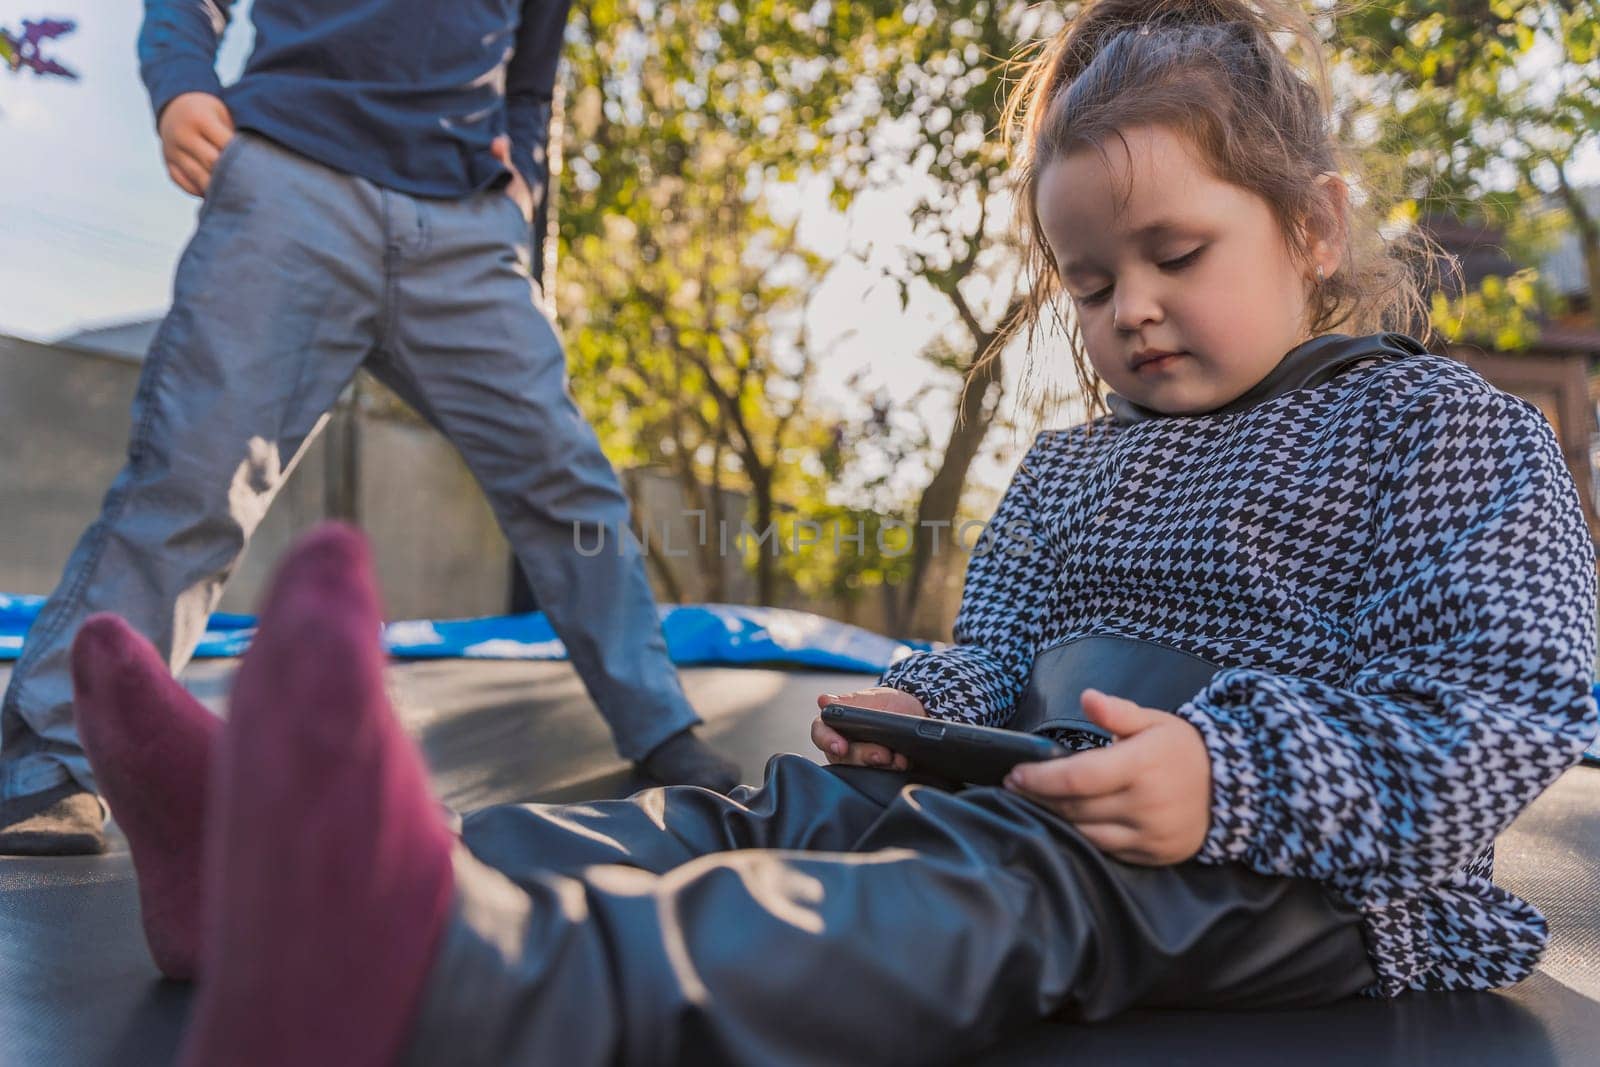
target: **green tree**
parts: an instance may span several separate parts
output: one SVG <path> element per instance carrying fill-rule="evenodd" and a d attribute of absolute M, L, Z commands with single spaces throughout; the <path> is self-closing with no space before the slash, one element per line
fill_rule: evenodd
<path fill-rule="evenodd" d="M 900 578 L 890 623 L 896 629 L 928 628 L 918 617 L 924 594 L 939 574 L 932 533 L 956 525 L 973 464 L 1000 415 L 1004 388 L 1003 343 L 1016 325 L 1023 305 L 1012 219 L 1010 165 L 1001 130 L 1010 59 L 1023 45 L 1055 32 L 1062 20 L 1061 10 L 989 0 L 919 1 L 875 6 L 874 47 L 866 70 L 876 102 L 875 120 L 855 131 L 834 172 L 841 191 L 854 192 L 906 170 L 926 174 L 930 184 L 911 209 L 918 239 L 892 274 L 905 303 L 915 285 L 939 295 L 949 309 L 947 322 L 923 354 L 955 391 L 955 419 L 916 450 L 927 458 L 929 476 L 910 517 L 919 533 Z"/>
<path fill-rule="evenodd" d="M 1600 324 L 1600 225 L 1571 181 L 1572 162 L 1600 138 L 1600 0 L 1405 0 L 1381 6 L 1365 5 L 1338 17 L 1337 27 L 1348 65 L 1362 80 L 1376 110 L 1380 132 L 1371 144 L 1374 161 L 1391 160 L 1399 166 L 1398 184 L 1412 199 L 1410 217 L 1440 212 L 1505 228 L 1513 253 L 1530 261 L 1546 248 L 1552 234 L 1567 231 L 1577 236 L 1586 266 L 1589 310 Z M 1532 274 L 1495 280 L 1451 306 L 1436 300 L 1436 323 L 1446 334 L 1484 336 L 1512 346 L 1533 336 L 1535 315 L 1550 308 L 1550 295 L 1536 288 Z"/>
<path fill-rule="evenodd" d="M 631 463 L 666 463 L 714 517 L 720 488 L 730 483 L 750 492 L 752 532 L 786 538 L 795 519 L 822 507 L 825 485 L 819 454 L 831 438 L 831 424 L 806 404 L 820 358 L 805 327 L 807 304 L 828 265 L 798 242 L 796 220 L 774 211 L 771 193 L 806 170 L 823 170 L 834 142 L 833 109 L 854 88 L 856 53 L 833 47 L 840 24 L 815 4 L 772 2 L 745 6 L 696 0 L 626 3 L 596 0 L 575 5 L 569 37 L 558 303 L 568 330 L 574 375 L 584 380 L 579 395 L 613 457 Z M 775 601 L 785 569 L 770 540 L 746 542 L 762 603 Z M 704 571 L 714 584 L 721 570 L 709 557 Z M 720 539 L 708 538 L 702 553 L 720 553 Z"/>
<path fill-rule="evenodd" d="M 1006 154 L 998 139 L 1007 60 L 1019 42 L 1049 31 L 1060 16 L 994 2 L 837 3 L 590 0 L 575 5 L 569 49 L 558 303 L 568 330 L 579 394 L 613 456 L 624 462 L 668 464 L 687 490 L 715 500 L 716 487 L 731 483 L 752 493 L 755 529 L 825 517 L 849 523 L 870 514 L 932 530 L 956 523 L 971 468 L 999 414 L 1004 366 L 996 348 L 1021 308 L 1011 236 Z M 924 354 L 955 396 L 956 418 L 907 430 L 904 419 L 858 422 L 818 408 L 807 385 L 825 362 L 804 329 L 807 301 L 829 265 L 798 243 L 794 220 L 774 208 L 774 191 L 807 174 L 827 176 L 838 209 L 899 168 L 927 175 L 929 192 L 912 206 L 918 239 L 892 274 L 904 295 L 923 285 L 946 301 L 950 320 Z M 785 577 L 808 591 L 852 595 L 883 581 L 895 584 L 890 626 L 910 628 L 934 564 L 931 536 L 913 537 L 909 553 L 879 551 L 871 522 L 865 548 L 847 559 L 756 559 L 759 596 L 770 601 Z M 856 459 L 869 451 L 898 471 L 925 466 L 927 479 L 911 500 L 882 477 L 856 477 Z M 841 483 L 863 490 L 841 500 Z"/>

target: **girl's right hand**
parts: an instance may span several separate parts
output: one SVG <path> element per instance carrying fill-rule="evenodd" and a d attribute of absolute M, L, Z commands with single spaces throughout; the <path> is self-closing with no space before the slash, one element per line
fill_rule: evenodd
<path fill-rule="evenodd" d="M 831 764 L 842 764 L 902 771 L 908 770 L 910 766 L 906 757 L 878 744 L 849 741 L 830 727 L 819 717 L 812 724 L 811 739 Z M 817 699 L 819 709 L 829 704 L 839 703 L 917 717 L 927 717 L 927 713 L 920 700 L 911 694 L 889 687 L 875 687 L 846 694 L 820 694 Z"/>

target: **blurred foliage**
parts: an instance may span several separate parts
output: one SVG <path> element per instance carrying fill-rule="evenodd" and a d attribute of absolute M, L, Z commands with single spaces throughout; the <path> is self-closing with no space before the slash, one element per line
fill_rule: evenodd
<path fill-rule="evenodd" d="M 754 531 L 775 530 L 780 545 L 793 545 L 793 524 L 823 514 L 841 463 L 839 418 L 807 402 L 819 355 L 805 324 L 808 302 L 829 265 L 798 242 L 797 219 L 774 210 L 774 193 L 806 172 L 827 172 L 860 129 L 837 111 L 855 90 L 873 27 L 870 5 L 682 2 L 626 3 L 576 3 L 569 32 L 558 304 L 566 327 L 573 374 L 585 383 L 579 395 L 613 459 L 626 464 L 661 464 L 673 469 L 690 498 L 713 500 L 722 486 L 749 492 Z M 822 552 L 772 554 L 770 541 L 746 545 L 762 602 L 774 602 L 784 580 L 818 588 L 833 580 L 816 572 Z"/>
<path fill-rule="evenodd" d="M 937 556 L 931 531 L 961 522 L 971 471 L 1000 415 L 1005 383 L 1003 344 L 1023 309 L 1008 154 L 1000 129 L 1013 66 L 1009 62 L 1019 49 L 1054 32 L 1074 5 L 1031 5 L 991 1 L 939 3 L 925 1 L 903 4 L 879 25 L 892 28 L 873 55 L 871 104 L 880 116 L 875 136 L 867 142 L 872 162 L 840 173 L 839 189 L 854 192 L 909 173 L 926 178 L 910 210 L 916 239 L 887 270 L 905 308 L 915 287 L 939 296 L 948 309 L 944 325 L 921 354 L 939 372 L 911 407 L 955 411 L 938 425 L 916 418 L 888 420 L 885 435 L 864 438 L 861 447 L 891 458 L 897 470 L 914 461 L 922 467 L 922 487 L 906 517 L 921 532 L 897 578 L 888 624 L 898 631 L 934 633 L 934 620 L 918 619 L 925 589 L 941 578 L 938 562 L 960 559 L 947 551 Z M 954 394 L 953 404 L 933 403 L 935 393 Z"/>
<path fill-rule="evenodd" d="M 1537 285 L 1537 271 L 1529 268 L 1517 272 L 1508 278 L 1495 275 L 1484 277 L 1478 288 L 1453 299 L 1437 292 L 1432 297 L 1432 317 L 1435 328 L 1450 339 L 1470 338 L 1479 339 L 1501 351 L 1513 351 L 1525 348 L 1538 338 L 1537 318 L 1544 303 Z"/>
<path fill-rule="evenodd" d="M 1589 306 L 1600 324 L 1600 228 L 1569 178 L 1573 160 L 1600 138 L 1600 0 L 1405 0 L 1360 6 L 1337 19 L 1344 60 L 1362 79 L 1361 95 L 1372 108 L 1380 132 L 1371 142 L 1372 159 L 1394 161 L 1402 191 L 1412 199 L 1414 215 L 1438 212 L 1504 229 L 1507 251 L 1521 263 L 1536 263 L 1561 232 L 1576 234 L 1585 257 Z M 1544 290 L 1526 273 L 1515 279 L 1486 279 L 1483 288 L 1450 301 L 1435 300 L 1435 326 L 1448 336 L 1478 338 L 1520 346 L 1535 338 L 1539 314 L 1557 310 L 1559 295 Z"/>
<path fill-rule="evenodd" d="M 1004 3 L 839 3 L 579 0 L 569 32 L 557 302 L 569 335 L 573 373 L 585 382 L 579 397 L 619 463 L 669 465 L 692 494 L 731 485 L 751 493 L 754 527 L 870 515 L 908 523 L 956 521 L 969 470 L 1000 407 L 1001 363 L 979 361 L 1018 309 L 1004 151 L 996 135 L 1005 98 L 1005 56 L 1060 17 Z M 807 394 L 822 359 L 805 327 L 807 302 L 830 265 L 800 244 L 792 211 L 796 180 L 825 180 L 831 205 L 845 211 L 863 191 L 910 174 L 927 176 L 916 203 L 906 205 L 917 228 L 915 246 L 896 250 L 889 273 L 904 308 L 913 286 L 926 286 L 950 307 L 949 323 L 923 354 L 943 371 L 902 411 L 866 396 L 856 410 L 825 411 Z M 843 595 L 889 582 L 905 589 L 900 609 L 908 622 L 930 542 L 920 538 L 913 553 L 884 553 L 869 532 L 866 548 L 846 557 L 816 551 L 755 560 L 762 600 L 772 599 L 784 581 L 815 595 Z"/>

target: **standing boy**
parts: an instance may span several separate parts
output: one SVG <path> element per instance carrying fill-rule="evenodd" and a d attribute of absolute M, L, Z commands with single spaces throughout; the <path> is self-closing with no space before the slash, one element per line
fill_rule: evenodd
<path fill-rule="evenodd" d="M 103 808 L 72 722 L 68 648 L 82 621 L 96 611 L 116 611 L 155 643 L 176 673 L 190 658 L 227 579 L 266 510 L 358 367 L 368 368 L 456 444 L 487 495 L 545 611 L 613 732 L 618 750 L 659 781 L 731 788 L 738 770 L 701 741 L 664 643 L 639 553 L 581 555 L 573 542 L 574 524 L 625 524 L 628 505 L 592 431 L 570 399 L 561 344 L 532 299 L 530 219 L 543 197 L 551 95 L 569 0 L 254 0 L 256 45 L 240 81 L 222 91 L 213 64 L 231 0 L 148 0 L 138 49 L 171 179 L 205 202 L 175 278 L 173 304 L 148 352 L 135 400 L 128 460 L 31 631 L 0 708 L 0 853 L 71 853 L 103 850 Z"/>

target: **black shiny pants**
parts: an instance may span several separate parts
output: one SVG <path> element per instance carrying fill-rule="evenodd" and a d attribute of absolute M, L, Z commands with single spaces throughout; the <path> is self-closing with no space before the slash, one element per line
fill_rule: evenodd
<path fill-rule="evenodd" d="M 957 1061 L 1048 1015 L 1097 1020 L 1133 1006 L 1304 1007 L 1350 996 L 1374 980 L 1354 912 L 1330 902 L 1316 882 L 1262 876 L 1233 866 L 1134 867 L 1104 856 L 1062 819 L 1000 788 L 948 790 L 888 771 L 822 767 L 792 754 L 771 760 L 763 784 L 725 797 L 689 786 L 645 790 L 626 800 L 576 805 L 494 806 L 466 818 L 456 865 L 457 895 L 413 1031 L 409 1062 L 420 1064 L 548 1065 L 621 1064 L 928 1064 Z"/>

